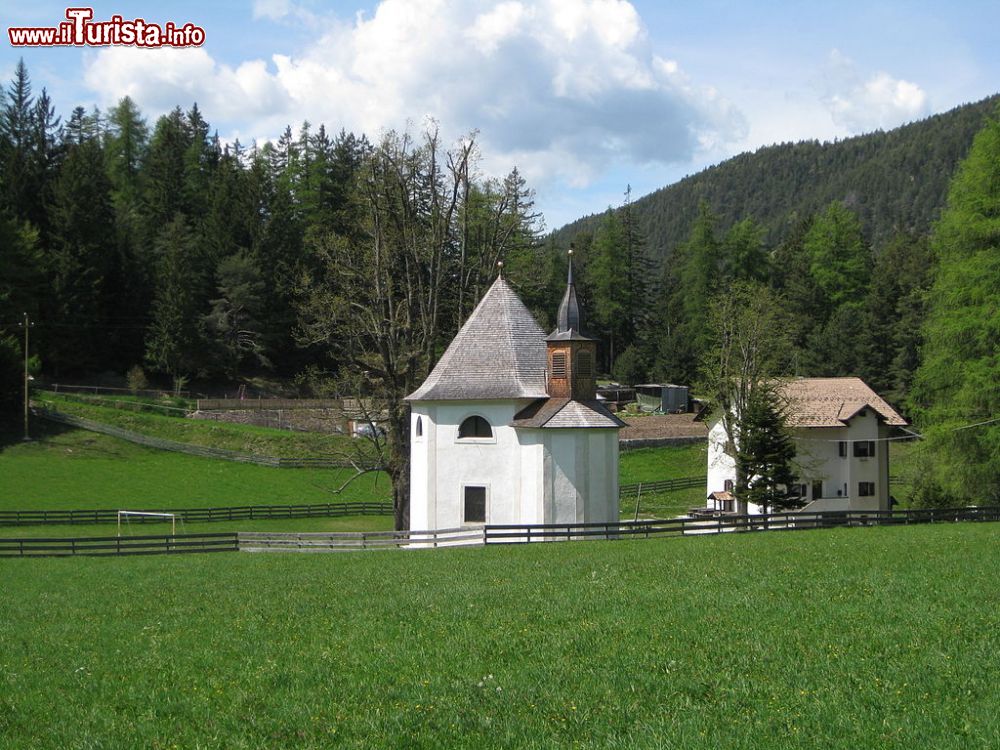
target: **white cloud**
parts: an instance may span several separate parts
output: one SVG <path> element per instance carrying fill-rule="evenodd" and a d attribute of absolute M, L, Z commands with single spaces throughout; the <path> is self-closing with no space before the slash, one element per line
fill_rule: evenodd
<path fill-rule="evenodd" d="M 713 91 L 691 83 L 678 62 L 653 55 L 636 9 L 623 0 L 383 0 L 369 17 L 360 15 L 348 21 L 331 19 L 321 36 L 301 52 L 227 66 L 214 61 L 205 50 L 154 51 L 119 48 L 102 50 L 89 58 L 85 81 L 109 103 L 129 93 L 148 114 L 196 100 L 210 122 L 237 131 L 275 138 L 287 123 L 324 122 L 331 131 L 341 127 L 375 136 L 385 128 L 401 128 L 433 116 L 449 138 L 477 128 L 488 164 L 501 173 L 516 163 L 534 185 L 554 177 L 573 185 L 587 185 L 614 164 L 685 163 L 704 150 L 740 139 L 746 130 L 741 114 Z M 298 11 L 292 0 L 255 0 L 256 18 L 282 19 Z"/>
<path fill-rule="evenodd" d="M 855 63 L 837 50 L 833 50 L 828 61 L 826 89 L 823 100 L 836 124 L 852 133 L 868 132 L 879 128 L 888 129 L 927 115 L 930 110 L 927 94 L 916 83 L 892 77 L 889 73 L 882 71 L 877 72 L 866 79 L 860 73 Z"/>

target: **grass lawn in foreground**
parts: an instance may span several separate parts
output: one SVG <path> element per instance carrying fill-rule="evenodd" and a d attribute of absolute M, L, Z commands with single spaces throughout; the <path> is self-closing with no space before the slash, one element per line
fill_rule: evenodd
<path fill-rule="evenodd" d="M 0 746 L 49 748 L 606 747 L 633 748 L 983 748 L 1000 746 L 1000 627 L 995 572 L 1000 562 L 1000 528 L 994 523 L 727 535 L 706 538 L 311 555 L 224 554 L 161 558 L 0 560 Z"/>

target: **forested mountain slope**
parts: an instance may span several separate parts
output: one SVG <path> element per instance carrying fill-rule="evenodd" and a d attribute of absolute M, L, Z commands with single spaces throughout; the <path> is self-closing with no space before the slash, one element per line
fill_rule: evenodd
<path fill-rule="evenodd" d="M 833 201 L 842 201 L 858 215 L 868 242 L 878 247 L 899 231 L 923 235 L 941 213 L 950 179 L 959 160 L 966 154 L 976 132 L 1000 101 L 999 95 L 886 132 L 879 132 L 830 143 L 811 141 L 775 145 L 740 155 L 636 200 L 631 208 L 652 259 L 661 261 L 690 236 L 701 202 L 705 200 L 724 228 L 746 217 L 753 217 L 765 230 L 765 243 L 774 247 L 804 218 L 819 212 Z M 567 244 L 580 231 L 595 231 L 602 214 L 582 218 L 554 232 L 557 245 Z"/>

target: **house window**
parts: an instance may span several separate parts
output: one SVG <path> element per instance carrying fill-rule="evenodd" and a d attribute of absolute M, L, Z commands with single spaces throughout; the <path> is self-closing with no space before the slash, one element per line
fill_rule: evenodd
<path fill-rule="evenodd" d="M 847 449 L 847 441 L 838 441 L 838 447 L 839 457 L 846 458 L 848 454 Z"/>
<path fill-rule="evenodd" d="M 823 489 L 822 480 L 814 480 L 812 483 L 812 499 L 818 499 L 823 497 Z"/>
<path fill-rule="evenodd" d="M 733 480 L 727 478 L 724 482 L 724 490 L 727 491 L 732 492 L 734 487 Z"/>
<path fill-rule="evenodd" d="M 460 425 L 458 435 L 459 439 L 482 438 L 489 438 L 493 437 L 492 429 L 486 419 L 477 415 L 466 418 Z"/>
<path fill-rule="evenodd" d="M 875 441 L 855 441 L 854 446 L 853 453 L 855 457 L 873 457 L 875 454 Z"/>
<path fill-rule="evenodd" d="M 582 377 L 591 377 L 593 374 L 593 363 L 591 353 L 588 351 L 580 351 L 577 356 L 577 374 Z"/>
<path fill-rule="evenodd" d="M 552 354 L 552 378 L 566 378 L 566 354 L 561 352 Z"/>
<path fill-rule="evenodd" d="M 421 437 L 423 434 L 423 430 L 422 417 L 418 416 L 416 421 L 415 428 L 415 433 L 416 437 Z"/>
<path fill-rule="evenodd" d="M 871 497 L 875 495 L 875 482 L 859 482 L 858 489 L 858 493 L 859 497 Z"/>
<path fill-rule="evenodd" d="M 486 486 L 466 486 L 464 489 L 464 504 L 463 523 L 469 524 L 474 523 L 485 523 L 486 517 Z"/>

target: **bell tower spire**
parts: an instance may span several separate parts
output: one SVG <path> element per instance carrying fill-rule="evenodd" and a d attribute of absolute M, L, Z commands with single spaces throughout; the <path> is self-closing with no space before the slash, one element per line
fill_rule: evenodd
<path fill-rule="evenodd" d="M 556 316 L 556 328 L 546 339 L 548 351 L 548 391 L 551 398 L 570 398 L 576 400 L 594 400 L 596 392 L 595 368 L 597 340 L 583 333 L 584 315 L 576 294 L 573 272 L 573 259 L 574 249 L 571 244 L 568 256 L 567 286 Z"/>

